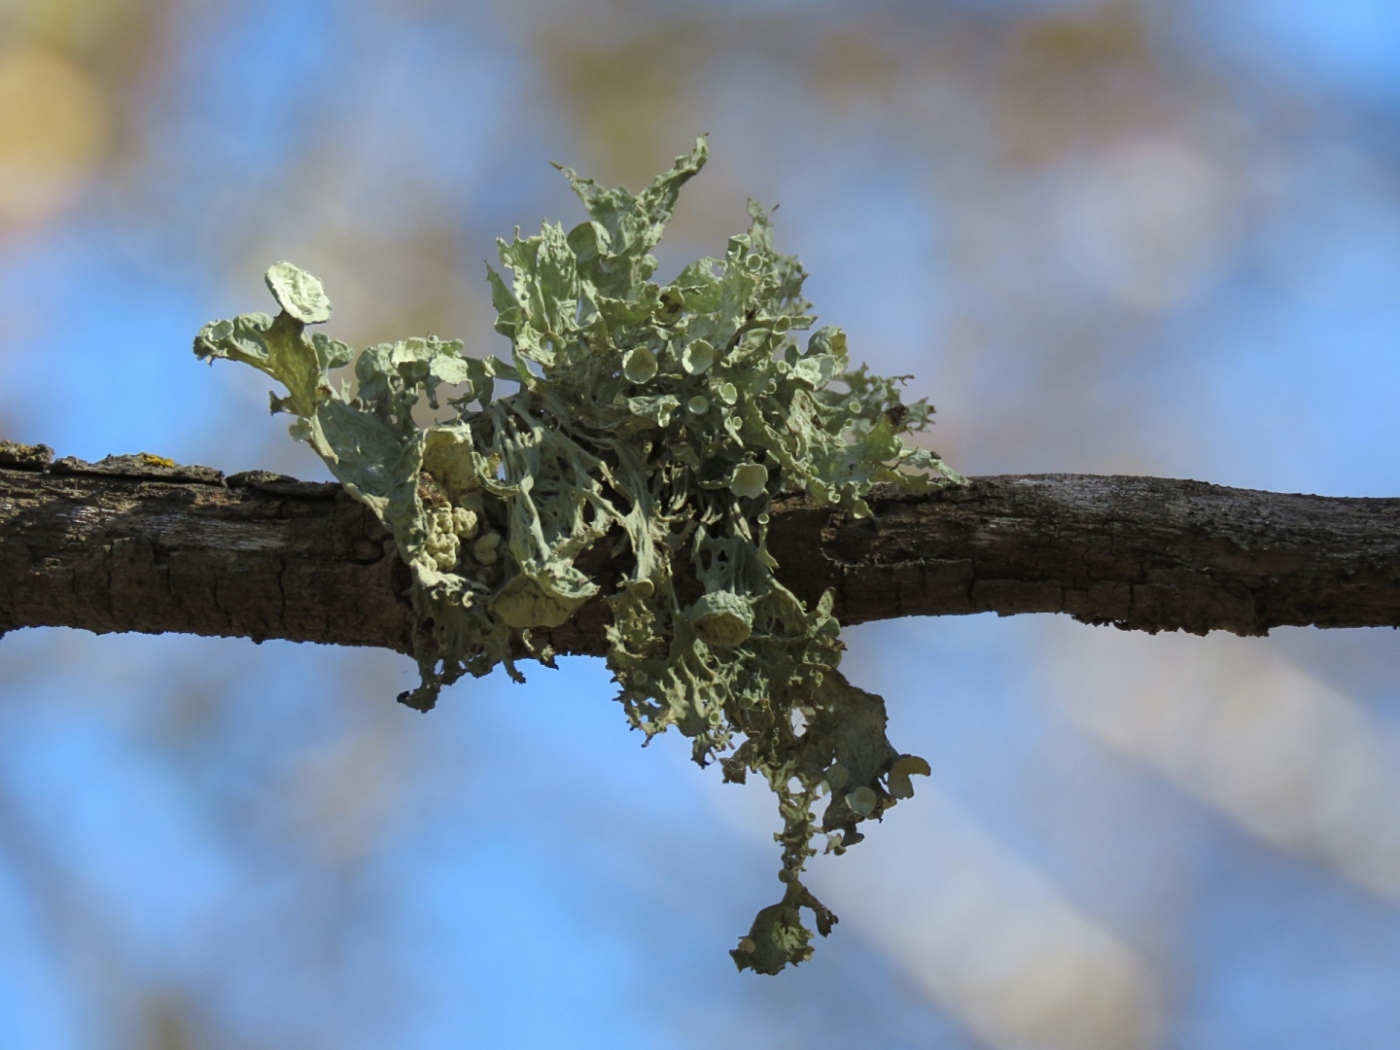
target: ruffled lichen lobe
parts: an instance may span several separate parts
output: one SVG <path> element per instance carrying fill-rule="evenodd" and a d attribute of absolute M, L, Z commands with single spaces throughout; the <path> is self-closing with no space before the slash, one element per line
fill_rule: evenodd
<path fill-rule="evenodd" d="M 751 203 L 748 232 L 730 238 L 723 259 L 700 258 L 664 286 L 655 282 L 655 249 L 683 186 L 706 162 L 704 139 L 640 194 L 606 188 L 563 168 L 591 218 L 568 231 L 547 222 L 538 235 L 498 242 L 503 272 L 487 267 L 498 331 L 511 341 L 510 359 L 465 357 L 460 342 L 416 337 L 353 354 L 347 345 L 305 328 L 330 319 L 331 306 L 318 280 L 284 261 L 268 270 L 267 282 L 282 311 L 207 324 L 194 343 L 199 357 L 237 359 L 267 372 L 288 389 L 271 407 L 294 414 L 293 435 L 310 443 L 351 495 L 365 503 L 390 531 L 411 574 L 421 685 L 399 699 L 427 711 L 444 685 L 503 665 L 519 679 L 512 655 L 522 650 L 550 663 L 530 629 L 559 627 L 594 597 L 610 606 L 609 662 L 628 721 L 649 738 L 673 725 L 690 740 L 697 763 L 720 760 L 726 781 L 761 775 L 778 798 L 784 898 L 761 912 L 733 955 L 739 967 L 771 974 L 812 954 L 804 908 L 824 936 L 837 920 L 800 881 L 818 831 L 838 854 L 862 837 L 858 827 L 911 794 L 910 775 L 929 772 L 924 760 L 901 755 L 887 742 L 883 701 L 845 682 L 830 593 L 810 609 L 776 579 L 766 536 L 772 501 L 795 492 L 862 517 L 871 485 L 891 481 L 916 490 L 962 480 L 934 454 L 901 439 L 931 422 L 927 402 L 901 403 L 899 383 L 850 368 L 842 330 L 814 325 L 798 260 L 775 252 L 767 213 Z M 624 579 L 599 584 L 578 566 L 582 555 L 603 542 L 625 565 Z M 444 389 L 454 418 L 424 428 L 412 416 L 420 400 L 437 409 Z M 355 390 L 330 376 L 354 360 Z"/>

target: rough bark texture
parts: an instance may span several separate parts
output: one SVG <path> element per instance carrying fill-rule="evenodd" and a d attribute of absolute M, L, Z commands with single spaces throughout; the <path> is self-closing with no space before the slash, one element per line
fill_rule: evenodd
<path fill-rule="evenodd" d="M 1367 626 L 1400 624 L 1400 499 L 1348 499 L 1268 493 L 1156 478 L 1045 475 L 976 478 L 969 486 L 918 497 L 886 493 L 872 501 L 875 519 L 855 520 L 793 500 L 776 507 L 770 541 L 783 580 L 808 601 L 834 587 L 837 614 L 845 624 L 910 615 L 1063 612 L 1085 621 L 1148 630 L 1226 631 L 1257 635 L 1279 625 Z M 178 632 L 410 649 L 411 616 L 404 594 L 408 578 L 389 538 L 368 513 L 335 486 L 255 473 L 226 478 L 207 468 L 164 465 L 153 457 L 118 457 L 94 464 L 0 451 L 0 555 L 0 630 L 57 624 L 96 631 Z M 607 607 L 595 600 L 553 638 L 559 652 L 602 653 Z M 605 587 L 614 574 L 606 563 L 588 567 Z"/>

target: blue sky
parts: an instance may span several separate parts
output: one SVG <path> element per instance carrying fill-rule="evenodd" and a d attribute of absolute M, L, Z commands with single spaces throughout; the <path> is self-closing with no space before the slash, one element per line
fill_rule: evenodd
<path fill-rule="evenodd" d="M 625 726 L 599 661 L 457 685 L 428 717 L 391 703 L 413 678 L 405 658 L 269 642 L 20 631 L 0 643 L 0 1044 L 41 1047 L 154 1046 L 160 1030 L 209 1046 L 1009 1047 L 1040 968 L 1122 979 L 1103 1029 L 1039 1029 L 1049 1046 L 1231 1047 L 1388 1046 L 1400 1016 L 1400 913 L 1343 834 L 1275 835 L 1263 809 L 1303 766 L 1347 772 L 1373 751 L 1393 759 L 1400 652 L 1392 632 L 1281 632 L 1272 640 L 1178 640 L 1165 661 L 1126 636 L 1033 617 L 870 624 L 847 632 L 850 676 L 888 698 L 893 742 L 932 761 L 933 783 L 846 857 L 819 859 L 815 885 L 846 918 L 807 965 L 773 980 L 735 974 L 726 952 L 776 888 L 771 806 L 691 765 L 679 738 L 643 749 Z M 1143 472 L 1288 491 L 1377 496 L 1397 493 L 1400 189 L 1393 139 L 1400 51 L 1392 7 L 1378 2 L 1141 6 L 1129 47 L 1109 4 L 1013 3 L 706 6 L 638 2 L 625 6 L 186 4 L 163 24 L 161 71 L 111 102 L 131 134 L 65 207 L 0 239 L 0 422 L 6 436 L 87 458 L 143 450 L 220 467 L 325 474 L 267 413 L 263 377 L 197 366 L 188 346 L 204 321 L 266 306 L 262 267 L 287 256 L 326 276 L 342 336 L 363 343 L 433 328 L 494 351 L 481 274 L 495 236 L 577 212 L 550 159 L 613 179 L 660 168 L 708 129 L 715 159 L 685 198 L 663 266 L 721 250 L 749 195 L 774 205 L 779 243 L 809 265 L 808 295 L 880 372 L 909 373 L 940 409 L 934 445 L 964 472 Z M 1231 697 L 1268 684 L 1312 717 L 1363 728 L 1350 748 L 1298 752 L 1237 781 L 1219 777 L 1212 756 L 1253 738 L 1223 726 L 1216 750 L 1166 753 L 1075 696 L 1161 681 L 1164 723 L 1198 686 L 1188 663 Z M 950 964 L 961 870 L 982 872 L 1005 973 L 973 988 Z M 670 46 L 676 98 L 626 75 Z M 15 21 L 0 51 L 61 47 Z M 899 926 L 946 931 L 940 948 L 901 941 Z M 1383 762 L 1356 791 L 1392 798 Z M 598 96 L 567 90 L 576 65 L 598 81 Z M 1294 730 L 1264 726 L 1258 749 Z"/>

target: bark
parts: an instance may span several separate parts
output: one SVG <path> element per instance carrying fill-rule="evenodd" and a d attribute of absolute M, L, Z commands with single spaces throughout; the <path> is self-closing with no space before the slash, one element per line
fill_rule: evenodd
<path fill-rule="evenodd" d="M 1373 626 L 1400 624 L 1400 499 L 1351 499 L 1269 493 L 1157 478 L 1041 475 L 975 478 L 970 485 L 921 496 L 877 492 L 874 519 L 857 520 L 792 499 L 775 507 L 769 541 L 785 583 L 810 602 L 832 587 L 843 623 L 916 615 L 1063 612 L 1081 620 L 1136 629 L 1261 634 L 1278 625 Z M 367 511 L 334 486 L 259 473 L 225 477 L 208 468 L 163 465 L 152 457 L 117 457 L 95 464 L 20 454 L 0 450 L 0 554 L 0 631 L 45 624 L 108 631 L 177 632 L 410 649 L 411 613 L 405 598 L 408 577 L 391 540 Z M 596 600 L 553 637 L 559 652 L 604 653 L 607 605 Z M 587 567 L 607 592 L 616 570 L 601 560 Z"/>

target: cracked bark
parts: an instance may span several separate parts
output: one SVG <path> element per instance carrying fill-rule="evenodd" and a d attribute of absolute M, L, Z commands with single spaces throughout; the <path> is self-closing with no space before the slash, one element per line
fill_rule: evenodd
<path fill-rule="evenodd" d="M 769 542 L 783 581 L 809 602 L 833 587 L 838 617 L 847 624 L 910 615 L 1063 612 L 1083 621 L 1145 630 L 1228 631 L 1251 636 L 1281 625 L 1347 627 L 1400 625 L 1400 499 L 1351 499 L 1269 493 L 1157 478 L 1041 475 L 975 478 L 969 486 L 918 496 L 876 492 L 874 519 L 856 520 L 791 499 L 775 507 Z M 65 459 L 45 469 L 0 469 L 0 630 L 55 624 L 95 631 L 176 632 L 410 649 L 411 614 L 404 596 L 408 578 L 387 533 L 337 486 L 255 474 L 226 478 L 207 468 L 148 466 L 134 456 L 95 465 Z M 607 605 L 596 600 L 553 636 L 558 652 L 604 653 Z M 616 571 L 602 560 L 586 567 L 607 592 Z"/>

